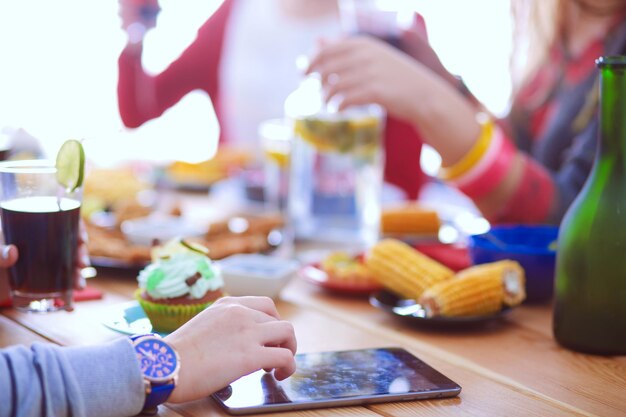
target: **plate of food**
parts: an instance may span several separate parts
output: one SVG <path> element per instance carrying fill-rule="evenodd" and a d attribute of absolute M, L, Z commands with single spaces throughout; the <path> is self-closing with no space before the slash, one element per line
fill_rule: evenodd
<path fill-rule="evenodd" d="M 381 214 L 380 226 L 382 236 L 388 238 L 394 238 L 405 241 L 408 243 L 416 243 L 437 241 L 439 232 L 442 222 L 438 213 L 434 210 L 415 203 L 402 203 L 384 207 Z"/>
<path fill-rule="evenodd" d="M 121 270 L 126 270 L 130 272 L 135 272 L 141 269 L 147 265 L 147 262 L 143 261 L 134 261 L 102 256 L 90 256 L 90 261 L 92 266 L 96 268 L 105 268 Z"/>
<path fill-rule="evenodd" d="M 482 325 L 500 319 L 512 310 L 512 308 L 504 306 L 498 310 L 491 313 L 462 316 L 429 316 L 428 310 L 422 305 L 415 300 L 403 298 L 389 291 L 383 290 L 371 294 L 369 298 L 370 304 L 380 309 L 388 312 L 402 318 L 407 319 L 414 323 L 430 327 L 451 328 L 460 328 L 469 326 Z"/>
<path fill-rule="evenodd" d="M 242 214 L 228 217 L 220 221 L 216 221 L 197 229 L 177 227 L 183 223 L 172 216 L 160 217 L 150 215 L 149 220 L 169 218 L 177 231 L 188 230 L 184 235 L 176 236 L 202 245 L 208 248 L 211 259 L 218 260 L 238 253 L 269 253 L 281 246 L 284 241 L 284 219 L 277 215 L 254 215 Z M 97 267 L 117 268 L 133 270 L 142 269 L 151 259 L 151 248 L 150 239 L 144 234 L 137 236 L 138 231 L 145 231 L 146 218 L 142 217 L 118 225 L 102 226 L 86 221 L 87 232 L 89 237 L 88 246 L 92 264 Z M 165 233 L 161 239 L 155 236 L 158 241 L 166 241 L 173 237 L 169 234 L 172 228 L 147 228 L 153 232 Z M 122 227 L 123 224 L 142 227 Z"/>
<path fill-rule="evenodd" d="M 336 251 L 329 254 L 319 262 L 315 262 L 307 265 L 300 269 L 299 274 L 306 281 L 333 292 L 355 295 L 367 295 L 373 292 L 381 290 L 382 286 L 375 279 L 365 266 L 361 255 L 353 255 L 346 252 Z"/>
<path fill-rule="evenodd" d="M 410 319 L 416 323 L 440 326 L 455 327 L 472 324 L 482 324 L 500 317 L 525 299 L 525 279 L 524 270 L 517 261 L 505 260 L 468 267 L 457 272 L 401 241 L 393 239 L 386 239 L 379 242 L 369 251 L 366 262 L 367 267 L 385 287 L 385 291 L 377 292 L 370 297 L 371 304 L 400 317 Z"/>
<path fill-rule="evenodd" d="M 250 164 L 253 158 L 249 151 L 230 147 L 220 147 L 214 157 L 210 159 L 198 162 L 175 161 L 168 165 L 158 176 L 158 182 L 163 185 L 183 191 L 190 191 L 203 192 L 207 191 L 217 182 L 226 179 Z"/>

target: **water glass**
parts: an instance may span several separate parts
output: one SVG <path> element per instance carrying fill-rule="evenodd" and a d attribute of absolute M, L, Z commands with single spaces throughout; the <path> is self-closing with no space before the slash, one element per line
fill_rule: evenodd
<path fill-rule="evenodd" d="M 340 0 L 339 4 L 341 24 L 344 32 L 350 34 L 365 34 L 374 36 L 385 41 L 401 50 L 401 45 L 402 31 L 410 27 L 414 18 L 414 10 L 412 10 L 410 3 L 405 0 Z"/>
<path fill-rule="evenodd" d="M 297 239 L 333 242 L 346 244 L 357 250 L 366 249 L 378 241 L 384 159 L 382 143 L 382 133 L 384 116 L 381 107 L 372 105 L 353 108 L 337 113 L 321 113 L 296 118 L 294 122 L 294 135 L 290 172 L 289 217 Z"/>
<path fill-rule="evenodd" d="M 270 119 L 262 122 L 259 126 L 258 131 L 264 154 L 264 193 L 266 206 L 269 211 L 276 211 L 280 212 L 286 207 L 289 185 L 289 166 L 293 133 L 291 125 L 286 119 Z"/>

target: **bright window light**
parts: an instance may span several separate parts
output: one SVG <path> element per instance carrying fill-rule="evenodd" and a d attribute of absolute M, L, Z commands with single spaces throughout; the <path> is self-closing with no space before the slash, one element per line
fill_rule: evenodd
<path fill-rule="evenodd" d="M 176 159 L 196 161 L 208 158 L 214 153 L 219 132 L 210 100 L 203 92 L 192 93 L 158 119 L 132 131 L 124 127 L 118 113 L 116 92 L 118 56 L 125 43 L 125 34 L 121 29 L 117 1 L 54 0 L 0 1 L 0 128 L 22 128 L 40 141 L 46 153 L 53 154 L 61 143 L 68 138 L 84 138 L 88 155 L 97 163 L 109 165 L 125 159 L 139 159 L 161 161 Z M 510 46 L 510 21 L 507 1 L 495 0 L 409 0 L 427 19 L 432 44 L 449 70 L 462 76 L 472 91 L 495 113 L 504 113 L 511 90 L 507 68 Z M 194 39 L 197 29 L 219 5 L 222 0 L 200 0 L 192 1 L 160 0 L 162 11 L 156 29 L 149 33 L 145 43 L 144 64 L 149 71 L 161 71 Z"/>

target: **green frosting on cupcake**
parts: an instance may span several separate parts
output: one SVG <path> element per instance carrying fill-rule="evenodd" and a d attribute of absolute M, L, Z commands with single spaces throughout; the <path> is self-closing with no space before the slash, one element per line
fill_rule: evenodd
<path fill-rule="evenodd" d="M 148 276 L 146 286 L 146 290 L 149 292 L 154 292 L 157 287 L 164 278 L 165 280 L 165 272 L 161 269 L 153 269 L 149 275 Z"/>
<path fill-rule="evenodd" d="M 197 253 L 187 252 L 175 254 L 170 257 L 159 259 L 140 271 L 138 278 L 140 288 L 145 289 L 153 299 L 174 298 L 184 296 L 195 299 L 200 299 L 205 296 L 207 292 L 223 288 L 223 281 L 220 272 L 207 256 Z"/>

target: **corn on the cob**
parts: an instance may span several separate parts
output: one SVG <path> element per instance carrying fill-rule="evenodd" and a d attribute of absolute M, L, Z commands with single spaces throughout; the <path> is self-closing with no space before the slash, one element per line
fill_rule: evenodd
<path fill-rule="evenodd" d="M 405 298 L 418 299 L 424 290 L 435 283 L 451 278 L 455 274 L 452 270 L 423 254 L 405 243 L 395 239 L 384 239 L 371 248 L 365 259 L 367 267 L 382 286 Z"/>
<path fill-rule="evenodd" d="M 452 279 L 438 283 L 427 289 L 420 298 L 419 302 L 425 309 L 428 317 L 439 316 L 466 316 L 490 314 L 499 311 L 504 304 L 510 306 L 517 305 L 525 298 L 524 283 L 524 270 L 517 262 L 508 260 L 473 266 L 462 271 Z"/>
<path fill-rule="evenodd" d="M 427 209 L 414 205 L 401 206 L 403 207 L 387 208 L 382 211 L 381 218 L 381 232 L 387 234 L 404 234 L 408 233 L 419 234 L 436 234 L 439 230 L 441 224 L 440 219 L 436 211 Z"/>

